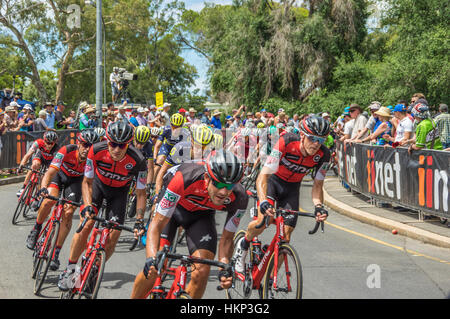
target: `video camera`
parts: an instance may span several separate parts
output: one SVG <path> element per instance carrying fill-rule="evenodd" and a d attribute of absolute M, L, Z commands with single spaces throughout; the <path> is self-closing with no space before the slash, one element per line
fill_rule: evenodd
<path fill-rule="evenodd" d="M 125 68 L 118 68 L 118 71 L 120 80 L 126 80 L 128 81 L 137 80 L 137 74 L 135 74 L 128 72 L 127 71 Z"/>

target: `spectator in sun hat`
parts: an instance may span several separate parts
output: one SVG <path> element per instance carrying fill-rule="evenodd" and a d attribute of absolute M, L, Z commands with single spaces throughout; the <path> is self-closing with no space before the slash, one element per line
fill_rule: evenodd
<path fill-rule="evenodd" d="M 356 138 L 364 129 L 367 123 L 367 119 L 362 113 L 362 108 L 357 104 L 351 104 L 349 108 L 350 117 L 355 120 L 354 123 L 351 138 L 352 139 Z M 367 136 L 364 134 L 359 138 L 363 138 Z"/>
<path fill-rule="evenodd" d="M 379 125 L 375 125 L 374 132 L 368 136 L 364 138 L 355 140 L 355 142 L 363 143 L 368 142 L 374 141 L 376 145 L 385 145 L 388 141 L 382 137 L 386 134 L 392 136 L 392 130 L 393 126 L 390 120 L 392 116 L 389 108 L 385 107 L 380 107 L 380 109 L 374 113 L 379 116 L 378 117 L 380 121 Z"/>
<path fill-rule="evenodd" d="M 413 123 L 407 115 L 406 110 L 407 112 L 407 107 L 403 104 L 398 104 L 393 108 L 393 113 L 398 122 L 395 132 L 395 136 L 385 135 L 383 137 L 386 141 L 392 142 L 392 147 L 402 146 L 406 144 L 413 137 L 414 131 Z"/>
<path fill-rule="evenodd" d="M 223 113 L 217 110 L 212 114 L 211 124 L 214 128 L 221 129 L 222 127 L 222 125 L 220 119 L 220 115 Z"/>
<path fill-rule="evenodd" d="M 147 121 L 145 117 L 146 109 L 142 107 L 139 107 L 137 110 L 137 114 L 135 118 L 136 118 L 139 127 L 141 125 L 143 126 L 147 126 Z"/>
<path fill-rule="evenodd" d="M 186 121 L 188 124 L 192 124 L 194 123 L 196 118 L 195 116 L 197 111 L 193 108 L 191 108 L 193 107 L 189 108 L 189 111 L 186 117 Z"/>

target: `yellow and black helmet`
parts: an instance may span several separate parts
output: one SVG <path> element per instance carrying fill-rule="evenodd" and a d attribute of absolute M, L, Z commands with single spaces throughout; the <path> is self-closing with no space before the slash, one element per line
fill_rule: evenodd
<path fill-rule="evenodd" d="M 210 127 L 209 127 L 205 125 L 201 125 L 196 127 L 195 128 L 192 132 L 193 141 L 198 144 L 201 145 L 208 145 L 213 139 L 213 133 Z"/>
<path fill-rule="evenodd" d="M 257 124 L 257 128 L 265 128 L 265 126 L 264 122 L 261 122 Z"/>
<path fill-rule="evenodd" d="M 170 119 L 171 124 L 176 127 L 180 127 L 184 124 L 185 120 L 184 116 L 178 113 L 176 113 L 172 115 Z"/>
<path fill-rule="evenodd" d="M 212 147 L 216 150 L 222 149 L 223 147 L 223 138 L 222 134 L 218 133 L 215 133 L 214 135 L 214 139 L 212 143 Z"/>
<path fill-rule="evenodd" d="M 146 126 L 141 125 L 141 126 L 136 127 L 135 132 L 135 138 L 136 142 L 141 143 L 146 143 L 149 139 L 151 135 L 151 133 L 150 128 L 149 128 Z"/>

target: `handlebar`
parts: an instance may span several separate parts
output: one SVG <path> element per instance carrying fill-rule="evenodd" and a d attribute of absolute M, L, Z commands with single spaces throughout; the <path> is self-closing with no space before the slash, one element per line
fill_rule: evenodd
<path fill-rule="evenodd" d="M 287 214 L 296 214 L 299 216 L 310 217 L 314 218 L 317 216 L 313 213 L 307 213 L 293 210 L 281 209 L 276 209 L 276 216 Z M 324 233 L 324 223 L 322 220 L 321 222 L 317 221 L 313 229 L 308 232 L 311 235 L 317 232 L 317 231 L 320 225 L 322 233 Z M 266 215 L 263 219 L 260 224 L 259 224 L 254 227 L 258 229 L 261 228 L 264 224 L 267 228 L 269 226 L 270 216 Z"/>
<path fill-rule="evenodd" d="M 86 217 L 76 231 L 78 233 L 80 233 L 89 219 L 91 219 L 99 222 L 107 228 L 122 230 L 125 230 L 130 232 L 134 232 L 134 228 L 119 224 L 116 220 L 114 216 L 109 220 L 95 216 L 91 217 L 87 216 Z"/>
<path fill-rule="evenodd" d="M 39 171 L 37 171 L 31 168 L 31 166 L 23 166 L 22 169 L 26 169 L 32 171 L 32 172 L 40 175 L 44 175 L 46 173 Z M 20 167 L 16 168 L 19 169 L 19 168 Z"/>
<path fill-rule="evenodd" d="M 81 203 L 72 201 L 67 199 L 55 197 L 48 194 L 48 195 L 43 196 L 51 200 L 57 201 L 61 203 L 66 204 L 72 205 L 78 207 L 79 207 L 83 204 Z"/>

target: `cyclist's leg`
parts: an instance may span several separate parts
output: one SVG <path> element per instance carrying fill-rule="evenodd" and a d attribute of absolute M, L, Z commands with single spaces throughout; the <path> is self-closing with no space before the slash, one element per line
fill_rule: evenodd
<path fill-rule="evenodd" d="M 299 204 L 299 199 L 300 183 L 285 183 L 286 185 L 284 187 L 285 191 L 282 195 L 278 200 L 278 207 L 283 208 L 290 210 L 296 210 L 296 211 L 300 209 Z M 298 215 L 287 215 L 284 219 L 284 223 L 285 241 L 290 242 L 291 235 L 296 226 L 298 218 Z"/>
<path fill-rule="evenodd" d="M 187 221 L 188 223 L 182 225 L 186 232 L 186 237 L 189 253 L 193 256 L 205 259 L 213 259 L 216 253 L 217 241 L 217 232 L 215 224 L 215 213 L 211 211 L 212 212 L 202 212 L 199 214 L 200 218 L 196 216 L 194 221 L 190 220 Z M 191 279 L 185 291 L 194 299 L 197 299 L 202 297 L 206 288 L 210 271 L 210 266 L 202 264 L 194 264 L 192 273 L 191 274 Z M 192 212 L 187 214 L 192 215 Z"/>
<path fill-rule="evenodd" d="M 71 229 L 72 225 L 73 214 L 77 207 L 71 205 L 65 204 L 63 210 L 61 222 L 61 226 L 59 235 L 57 243 L 57 247 L 62 247 Z M 82 181 L 81 177 L 76 179 L 71 179 L 71 183 L 65 185 L 64 198 L 71 200 L 75 202 L 81 202 L 81 191 L 82 193 L 81 187 Z"/>

